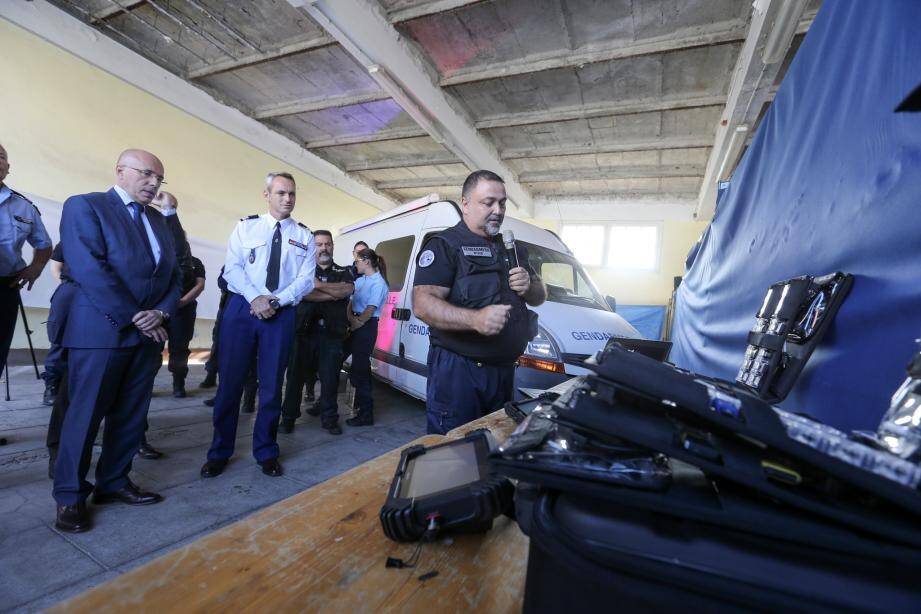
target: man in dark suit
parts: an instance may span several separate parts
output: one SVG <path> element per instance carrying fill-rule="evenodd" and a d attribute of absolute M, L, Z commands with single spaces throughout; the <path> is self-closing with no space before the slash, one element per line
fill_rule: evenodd
<path fill-rule="evenodd" d="M 121 154 L 116 165 L 116 185 L 107 192 L 73 196 L 64 203 L 60 228 L 63 253 L 71 277 L 54 295 L 55 304 L 68 304 L 66 318 L 59 330 L 60 342 L 68 351 L 68 383 L 70 402 L 63 425 L 55 471 L 53 495 L 57 504 L 56 528 L 77 533 L 92 528 L 85 502 L 92 491 L 94 504 L 121 502 L 137 506 L 161 502 L 161 495 L 143 491 L 128 478 L 132 460 L 139 447 L 144 429 L 155 375 L 160 365 L 162 348 L 167 336 L 164 325 L 176 310 L 182 281 L 171 234 L 159 212 L 149 205 L 163 182 L 163 165 L 152 153 L 130 149 Z M 85 479 L 92 457 L 92 446 L 103 417 L 105 421 L 102 450 L 97 466 L 95 487 Z"/>

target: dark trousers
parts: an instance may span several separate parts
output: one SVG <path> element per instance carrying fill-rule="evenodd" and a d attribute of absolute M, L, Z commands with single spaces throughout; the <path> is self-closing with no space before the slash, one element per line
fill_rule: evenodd
<path fill-rule="evenodd" d="M 372 380 L 370 359 L 376 342 L 378 329 L 378 318 L 371 318 L 361 327 L 351 333 L 348 344 L 348 349 L 352 357 L 350 373 L 350 382 L 355 389 L 355 401 L 357 413 L 357 417 L 364 418 L 364 417 L 373 418 Z"/>
<path fill-rule="evenodd" d="M 254 358 L 257 362 L 259 405 L 253 432 L 253 455 L 259 463 L 279 456 L 276 438 L 281 411 L 281 390 L 291 344 L 295 310 L 290 307 L 281 308 L 270 320 L 260 320 L 250 314 L 250 305 L 241 295 L 232 294 L 228 300 L 221 324 L 219 356 L 219 369 L 220 377 L 213 414 L 214 433 L 211 447 L 208 453 L 208 460 L 228 459 L 233 455 L 241 399 L 246 377 Z"/>
<path fill-rule="evenodd" d="M 169 322 L 168 333 L 168 370 L 176 378 L 184 380 L 188 373 L 188 360 L 190 353 L 189 346 L 193 336 L 197 310 L 197 302 L 193 302 L 179 309 Z"/>
<path fill-rule="evenodd" d="M 10 277 L 0 277 L 0 361 L 0 373 L 2 373 L 6 365 L 8 354 L 14 333 L 18 314 L 19 300 L 19 290 L 7 287 L 12 280 Z"/>
<path fill-rule="evenodd" d="M 62 382 L 66 371 L 66 349 L 59 344 L 51 343 L 49 350 L 44 363 L 44 369 L 43 378 L 47 384 L 58 385 Z"/>
<path fill-rule="evenodd" d="M 62 375 L 54 401 L 50 418 L 46 440 L 46 445 L 49 450 L 57 450 L 60 441 L 63 425 L 69 402 L 69 388 L 67 375 L 65 370 Z"/>
<path fill-rule="evenodd" d="M 162 345 L 144 342 L 134 347 L 94 349 L 70 348 L 68 352 L 68 384 L 70 401 L 64 418 L 56 465 L 53 495 L 59 505 L 73 505 L 84 501 L 94 487 L 85 479 L 92 459 L 92 447 L 101 422 L 105 417 L 102 450 L 96 469 L 96 490 L 103 493 L 117 491 L 125 486 L 132 460 L 138 449 L 144 432 L 154 378 L 159 367 Z"/>
<path fill-rule="evenodd" d="M 321 388 L 320 398 L 317 402 L 321 412 L 321 421 L 324 428 L 338 423 L 338 390 L 343 351 L 343 340 L 330 336 L 325 328 L 318 328 L 307 336 L 299 336 L 295 342 L 299 347 L 298 363 L 289 363 L 289 367 L 282 414 L 284 419 L 293 421 L 300 416 L 301 393 L 305 382 L 310 386 L 310 377 L 313 373 L 319 379 Z M 292 360 L 296 357 L 292 349 Z"/>
<path fill-rule="evenodd" d="M 212 343 L 209 357 L 204 366 L 206 373 L 211 374 L 217 374 L 218 370 L 218 358 L 220 334 L 220 329 L 224 311 L 226 305 L 226 301 L 222 301 L 217 312 L 214 325 L 212 331 Z"/>
<path fill-rule="evenodd" d="M 514 365 L 489 365 L 460 355 L 438 346 L 431 346 L 428 355 L 428 370 L 426 403 L 427 423 L 427 433 L 444 434 L 457 427 L 494 411 L 513 399 L 515 369 Z"/>

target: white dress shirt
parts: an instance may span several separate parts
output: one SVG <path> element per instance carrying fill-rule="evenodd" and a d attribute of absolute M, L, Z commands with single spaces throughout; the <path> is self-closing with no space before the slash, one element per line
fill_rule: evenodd
<path fill-rule="evenodd" d="M 161 253 L 161 249 L 156 237 L 152 229 L 146 214 L 146 206 L 141 206 L 142 211 L 141 215 L 151 246 L 154 258 L 156 264 L 159 264 Z M 134 219 L 135 212 L 130 205 L 134 200 L 120 187 L 116 185 L 114 189 L 125 205 L 131 218 Z"/>
<path fill-rule="evenodd" d="M 281 237 L 281 255 L 279 273 L 279 286 L 273 293 L 266 288 L 267 269 L 277 220 L 268 213 L 255 217 L 241 219 L 229 238 L 225 261 L 224 276 L 230 291 L 242 295 L 250 302 L 261 295 L 276 296 L 282 306 L 295 305 L 314 288 L 315 256 L 316 249 L 312 232 L 290 217 L 280 221 Z"/>

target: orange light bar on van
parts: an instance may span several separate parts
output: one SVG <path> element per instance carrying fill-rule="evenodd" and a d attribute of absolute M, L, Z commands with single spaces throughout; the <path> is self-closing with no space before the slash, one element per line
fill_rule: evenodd
<path fill-rule="evenodd" d="M 518 366 L 527 367 L 539 370 L 565 374 L 565 369 L 563 363 L 526 356 L 521 356 L 518 360 Z"/>

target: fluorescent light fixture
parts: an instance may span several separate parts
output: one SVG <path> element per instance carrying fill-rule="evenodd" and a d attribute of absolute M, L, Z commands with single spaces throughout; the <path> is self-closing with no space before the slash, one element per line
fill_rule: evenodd
<path fill-rule="evenodd" d="M 797 27 L 807 5 L 807 0 L 782 0 L 774 17 L 772 26 L 767 35 L 762 53 L 762 60 L 764 64 L 773 64 L 783 60 L 792 42 Z"/>
<path fill-rule="evenodd" d="M 744 124 L 736 127 L 731 136 L 729 142 L 726 152 L 720 164 L 717 176 L 719 181 L 723 181 L 728 180 L 732 173 L 740 156 L 741 152 L 746 140 L 749 129 L 748 125 Z"/>

